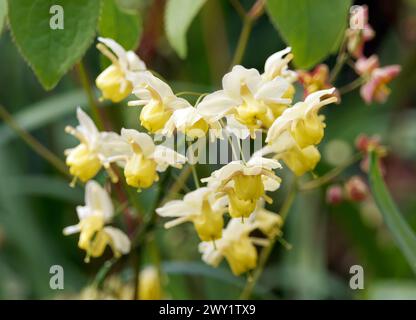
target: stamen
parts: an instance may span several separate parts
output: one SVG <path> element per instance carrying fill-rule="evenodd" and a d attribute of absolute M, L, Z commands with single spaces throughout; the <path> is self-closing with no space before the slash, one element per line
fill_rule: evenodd
<path fill-rule="evenodd" d="M 73 188 L 77 185 L 76 184 L 78 178 L 74 176 L 72 180 L 69 185 L 70 185 L 71 188 Z"/>
<path fill-rule="evenodd" d="M 212 243 L 213 243 L 214 250 L 217 250 L 217 247 L 215 239 L 212 239 Z"/>
<path fill-rule="evenodd" d="M 253 244 L 264 247 L 266 247 L 270 245 L 270 241 L 267 239 L 260 238 L 254 237 L 250 237 L 250 241 L 251 240 Z"/>
<path fill-rule="evenodd" d="M 110 178 L 112 183 L 116 183 L 120 180 L 119 179 L 117 175 L 108 163 L 106 164 L 104 164 L 104 166 Z"/>
<path fill-rule="evenodd" d="M 273 199 L 266 194 L 264 194 L 263 197 L 265 201 L 269 204 L 272 204 L 273 203 Z"/>

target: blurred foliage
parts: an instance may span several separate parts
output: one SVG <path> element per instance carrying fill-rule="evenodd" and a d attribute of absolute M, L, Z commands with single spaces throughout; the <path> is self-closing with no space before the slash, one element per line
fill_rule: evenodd
<path fill-rule="evenodd" d="M 306 298 L 310 299 L 363 298 L 416 298 L 416 282 L 411 269 L 380 217 L 379 210 L 348 202 L 335 206 L 324 205 L 324 189 L 299 194 L 289 216 L 283 237 L 292 245 L 292 251 L 277 245 L 254 293 L 254 298 Z M 65 268 L 65 287 L 63 295 L 73 295 L 94 280 L 95 275 L 110 254 L 85 265 L 75 238 L 62 236 L 62 228 L 76 221 L 75 207 L 83 202 L 82 188 L 70 189 L 68 181 L 30 150 L 5 124 L 0 123 L 0 298 L 51 298 L 58 294 L 49 288 L 49 267 L 57 263 Z M 356 91 L 343 96 L 341 105 L 335 105 L 325 111 L 327 126 L 325 140 L 320 146 L 324 156 L 314 174 L 321 175 L 333 168 L 331 161 L 325 157 L 325 151 L 332 141 L 342 141 L 352 148 L 358 133 L 379 134 L 391 152 L 385 160 L 387 185 L 410 227 L 416 230 L 416 146 L 415 115 L 416 51 L 416 6 L 414 1 L 369 0 L 356 2 L 369 5 L 370 21 L 378 34 L 366 50 L 366 54 L 378 53 L 383 64 L 400 63 L 404 70 L 393 83 L 391 96 L 385 105 L 365 105 Z M 136 50 L 149 67 L 167 78 L 176 91 L 189 90 L 204 92 L 217 89 L 221 78 L 228 68 L 239 37 L 241 20 L 230 2 L 225 0 L 209 0 L 200 12 L 191 6 L 180 13 L 190 30 L 180 28 L 166 37 L 163 22 L 165 0 L 116 0 L 118 13 L 102 17 L 100 31 L 102 35 L 115 37 L 126 45 L 140 43 Z M 35 69 L 41 64 L 59 72 L 48 78 L 37 71 L 40 80 L 49 88 L 54 86 L 65 72 L 83 54 L 79 48 L 91 45 L 93 31 L 86 32 L 85 38 L 76 40 L 71 54 L 55 52 L 34 57 L 25 42 L 25 35 L 42 38 L 37 32 L 36 24 L 45 22 L 28 19 L 27 13 L 14 8 L 20 1 L 12 0 L 10 20 L 0 37 L 0 56 L 2 76 L 0 80 L 0 101 L 15 117 L 19 124 L 62 158 L 64 150 L 75 142 L 64 133 L 64 126 L 75 123 L 74 110 L 78 105 L 88 110 L 88 103 L 75 72 L 71 69 L 51 92 L 45 91 L 16 48 L 8 30 L 12 29 L 15 39 L 22 53 Z M 237 298 L 245 282 L 245 278 L 235 278 L 224 265 L 214 269 L 202 263 L 196 245 L 198 241 L 191 227 L 185 226 L 165 232 L 159 220 L 154 233 L 146 239 L 138 254 L 143 264 L 158 260 L 165 275 L 164 284 L 168 298 L 181 299 L 213 298 L 224 299 Z M 265 58 L 286 45 L 268 16 L 264 15 L 255 23 L 242 64 L 262 70 Z M 320 25 L 313 43 L 299 43 L 300 47 L 307 46 L 313 56 L 298 58 L 301 66 L 308 67 L 329 53 L 328 44 L 336 42 L 339 30 L 334 28 L 331 39 L 324 39 L 327 29 Z M 104 114 L 119 126 L 138 128 L 137 110 L 107 103 L 102 105 Z M 146 216 L 154 209 L 155 201 L 168 187 L 160 184 L 136 196 Z M 355 264 L 363 265 L 365 272 L 365 291 L 349 289 L 349 267 Z M 91 80 L 100 73 L 100 57 L 93 45 L 83 58 Z M 337 178 L 337 182 L 342 182 L 353 174 L 362 174 L 357 163 Z M 336 85 L 340 86 L 353 80 L 353 73 L 345 67 Z M 130 34 L 117 31 L 118 21 L 138 27 Z M 274 210 L 278 210 L 287 189 L 274 193 Z M 174 25 L 178 7 L 170 0 L 173 18 L 165 17 Z M 0 1 L 0 31 L 1 27 L 5 1 Z M 290 43 L 292 36 L 282 27 L 281 33 Z M 122 259 L 115 267 L 115 272 L 128 263 Z M 250 7 L 254 1 L 241 1 L 245 9 Z M 132 278 L 133 268 L 127 268 L 126 278 Z M 177 178 L 178 172 L 171 170 L 165 174 Z M 205 176 L 205 168 L 199 166 L 200 176 Z M 325 61 L 334 66 L 334 56 Z M 83 13 L 73 12 L 74 17 L 81 18 Z M 275 1 L 269 0 L 270 8 Z M 65 23 L 72 24 L 70 17 Z M 301 33 L 294 27 L 292 32 Z M 153 247 L 160 248 L 156 254 Z"/>

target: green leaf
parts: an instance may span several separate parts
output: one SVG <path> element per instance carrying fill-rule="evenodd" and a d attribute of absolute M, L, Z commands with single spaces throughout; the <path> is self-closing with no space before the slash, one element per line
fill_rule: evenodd
<path fill-rule="evenodd" d="M 345 29 L 351 0 L 277 0 L 275 1 L 267 1 L 267 11 L 273 23 L 281 34 L 284 39 L 292 48 L 294 55 L 294 60 L 296 65 L 301 68 L 309 68 L 320 62 L 329 55 L 334 48 L 334 44 L 338 41 Z"/>
<path fill-rule="evenodd" d="M 146 6 L 148 1 L 146 0 L 115 0 L 117 5 L 121 11 L 132 14 L 134 14 L 141 10 L 145 9 Z"/>
<path fill-rule="evenodd" d="M 137 47 L 142 31 L 142 22 L 138 11 L 134 14 L 129 14 L 120 10 L 114 0 L 103 0 L 103 6 L 102 13 L 99 24 L 99 32 L 101 36 L 111 38 L 118 42 L 127 50 L 132 50 Z"/>
<path fill-rule="evenodd" d="M 0 0 L 0 35 L 4 26 L 7 15 L 7 4 L 6 0 Z"/>
<path fill-rule="evenodd" d="M 9 0 L 9 14 L 10 24 L 14 40 L 22 55 L 34 71 L 39 80 L 45 89 L 49 90 L 56 86 L 59 81 L 74 64 L 80 60 L 93 41 L 100 12 L 101 0 L 95 0 L 22 0 Z M 63 29 L 52 29 L 51 26 L 59 11 L 50 12 L 52 5 L 62 6 L 63 12 Z"/>
<path fill-rule="evenodd" d="M 383 216 L 384 220 L 396 243 L 406 258 L 412 269 L 416 274 L 416 235 L 402 216 L 392 198 L 382 178 L 378 164 L 378 158 L 375 152 L 370 153 L 370 172 L 369 177 L 372 193 L 376 203 Z"/>
<path fill-rule="evenodd" d="M 206 1 L 207 0 L 195 0 L 191 1 L 187 0 L 169 0 L 166 6 L 165 13 L 165 25 L 167 38 L 172 46 L 181 58 L 183 59 L 187 56 L 186 33 L 192 22 Z"/>

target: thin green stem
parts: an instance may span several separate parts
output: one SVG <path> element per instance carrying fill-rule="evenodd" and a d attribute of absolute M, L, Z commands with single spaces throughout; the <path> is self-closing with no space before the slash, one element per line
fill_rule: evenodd
<path fill-rule="evenodd" d="M 253 20 L 250 18 L 246 16 L 243 21 L 243 25 L 234 55 L 234 56 L 231 63 L 230 69 L 234 66 L 240 64 L 242 60 L 248 43 L 249 37 L 251 33 L 253 24 Z"/>
<path fill-rule="evenodd" d="M 276 236 L 275 238 L 271 239 L 269 245 L 262 250 L 260 255 L 258 264 L 257 268 L 253 272 L 252 276 L 247 279 L 246 285 L 241 294 L 240 297 L 241 300 L 246 300 L 250 298 L 252 293 L 255 286 L 262 274 L 264 270 L 266 264 L 273 249 L 275 244 L 279 240 Z M 297 187 L 297 183 L 296 178 L 292 183 L 291 187 L 285 200 L 280 211 L 280 215 L 284 223 L 293 204 L 294 200 L 296 196 Z"/>
<path fill-rule="evenodd" d="M 239 0 L 230 0 L 231 5 L 232 5 L 241 18 L 244 19 L 246 15 L 246 11 L 245 10 L 241 4 Z"/>
<path fill-rule="evenodd" d="M 347 40 L 345 36 L 344 38 L 340 47 L 340 48 L 336 62 L 336 63 L 330 74 L 329 81 L 330 83 L 334 83 L 338 76 L 344 65 L 347 61 L 349 57 L 348 53 L 346 51 Z"/>
<path fill-rule="evenodd" d="M 35 138 L 21 127 L 14 119 L 12 115 L 8 113 L 8 112 L 4 107 L 0 105 L 0 116 L 9 127 L 16 132 L 17 135 L 40 156 L 47 161 L 58 170 L 58 171 L 67 176 L 70 176 L 67 167 L 63 161 L 52 152 L 43 145 Z"/>
<path fill-rule="evenodd" d="M 344 170 L 355 163 L 362 158 L 363 154 L 362 153 L 358 153 L 354 155 L 351 158 L 343 164 L 331 170 L 322 176 L 316 179 L 309 181 L 298 186 L 299 191 L 309 191 L 320 187 L 330 182 L 343 172 Z"/>
<path fill-rule="evenodd" d="M 193 178 L 194 182 L 196 188 L 200 188 L 200 185 L 199 180 L 195 166 L 196 165 L 191 165 Z"/>
<path fill-rule="evenodd" d="M 84 65 L 82 61 L 77 64 L 76 65 L 76 69 L 79 79 L 84 90 L 87 96 L 88 100 L 91 110 L 93 118 L 99 130 L 104 130 L 104 123 L 100 114 L 99 108 L 98 107 L 92 86 L 90 85 L 90 81 Z"/>
<path fill-rule="evenodd" d="M 93 282 L 93 285 L 97 287 L 97 288 L 101 288 L 106 278 L 111 270 L 118 260 L 119 259 L 114 257 L 111 259 L 106 261 L 102 266 L 97 273 Z"/>
<path fill-rule="evenodd" d="M 197 96 L 199 97 L 204 94 L 202 93 L 191 91 L 183 91 L 178 93 L 177 92 L 176 96 L 184 96 L 182 95 L 188 96 L 186 95 L 191 96 Z"/>
<path fill-rule="evenodd" d="M 344 86 L 339 88 L 338 90 L 341 95 L 345 94 L 354 90 L 363 85 L 365 81 L 362 77 L 356 79 L 350 83 Z"/>
<path fill-rule="evenodd" d="M 181 172 L 179 176 L 175 182 L 171 187 L 166 195 L 161 202 L 161 206 L 162 205 L 172 199 L 172 197 L 180 192 L 188 179 L 188 178 L 192 172 L 192 166 L 188 164 Z"/>

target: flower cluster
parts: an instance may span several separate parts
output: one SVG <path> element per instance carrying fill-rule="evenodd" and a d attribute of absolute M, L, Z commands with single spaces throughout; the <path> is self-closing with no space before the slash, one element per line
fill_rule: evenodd
<path fill-rule="evenodd" d="M 116 257 L 130 250 L 130 239 L 119 230 L 105 225 L 111 222 L 114 212 L 110 195 L 93 179 L 103 167 L 113 183 L 117 183 L 119 178 L 117 167 L 122 169 L 126 184 L 139 190 L 152 186 L 159 177 L 158 173 L 166 170 L 168 166 L 180 168 L 188 161 L 186 157 L 167 147 L 155 144 L 152 135 L 159 134 L 168 137 L 180 132 L 193 139 L 209 136 L 213 140 L 235 135 L 239 139 L 253 139 L 260 133 L 267 132 L 266 145 L 247 160 L 234 160 L 200 180 L 205 185 L 187 193 L 182 199 L 172 200 L 155 210 L 159 216 L 172 219 L 165 224 L 166 229 L 187 222 L 192 223 L 201 241 L 199 248 L 205 263 L 216 266 L 225 258 L 234 274 L 238 275 L 257 267 L 258 247 L 266 246 L 276 237 L 281 235 L 282 218 L 278 215 L 265 209 L 265 203 L 272 203 L 272 198 L 268 193 L 278 190 L 282 181 L 275 171 L 281 168 L 280 159 L 298 176 L 314 169 L 320 158 L 317 147 L 324 135 L 324 118 L 319 112 L 323 106 L 336 102 L 335 89 L 324 84 L 300 102 L 293 104 L 298 73 L 289 69 L 288 65 L 293 57 L 290 47 L 275 53 L 266 60 L 263 73 L 237 65 L 222 78 L 222 88 L 212 93 L 202 95 L 195 105 L 175 94 L 170 86 L 151 72 L 134 52 L 127 52 L 113 40 L 99 38 L 98 49 L 113 63 L 99 75 L 96 82 L 104 98 L 118 103 L 132 94 L 137 98 L 128 102 L 129 106 L 140 107 L 139 123 L 146 132 L 123 128 L 120 133 L 99 131 L 92 120 L 79 108 L 77 112 L 79 127 L 73 128 L 68 126 L 67 130 L 81 142 L 77 147 L 67 150 L 67 163 L 74 178 L 87 183 L 86 206 L 77 209 L 80 221 L 76 226 L 65 228 L 65 234 L 80 232 L 79 247 L 87 252 L 87 258 L 100 256 L 108 244 L 113 250 Z M 255 229 L 260 237 L 252 236 Z"/>
<path fill-rule="evenodd" d="M 362 80 L 363 85 L 361 87 L 360 93 L 364 101 L 369 104 L 375 101 L 379 103 L 383 103 L 387 100 L 390 90 L 386 85 L 399 74 L 401 70 L 400 65 L 393 65 L 384 67 L 380 67 L 378 58 L 375 54 L 367 58 L 364 54 L 365 43 L 374 38 L 375 33 L 368 21 L 368 6 L 356 6 L 354 11 L 350 18 L 350 27 L 346 30 L 347 47 L 348 51 L 352 57 L 356 59 L 355 64 L 355 70 Z"/>

